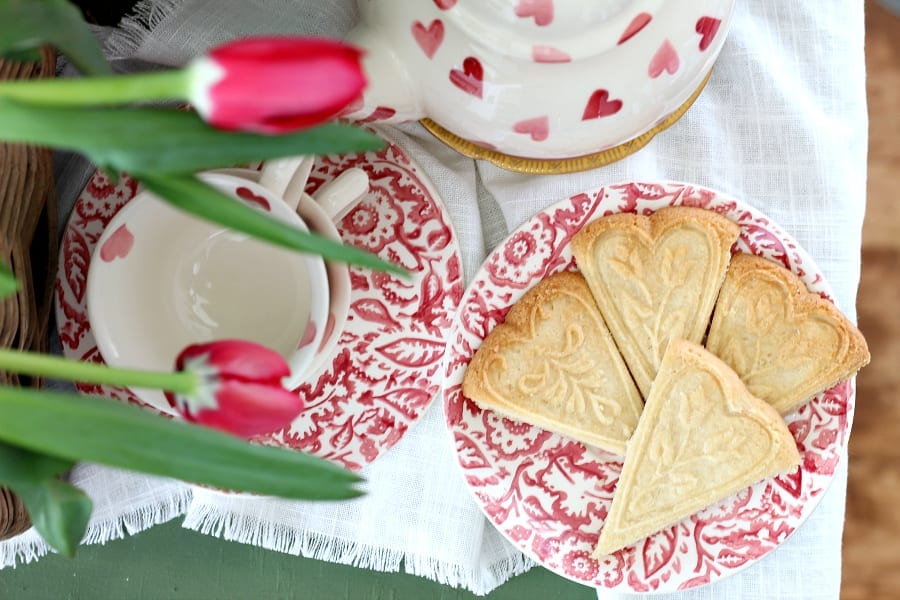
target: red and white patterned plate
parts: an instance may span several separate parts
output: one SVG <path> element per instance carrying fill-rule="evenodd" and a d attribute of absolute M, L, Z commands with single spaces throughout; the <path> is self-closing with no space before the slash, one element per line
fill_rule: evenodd
<path fill-rule="evenodd" d="M 384 149 L 374 152 L 322 157 L 316 161 L 306 190 L 311 193 L 350 167 L 362 168 L 370 178 L 370 194 L 338 224 L 344 242 L 373 252 L 408 269 L 413 275 L 407 280 L 361 268 L 351 268 L 351 307 L 330 367 L 324 369 L 315 383 L 302 385 L 296 390 L 306 400 L 306 408 L 288 429 L 257 441 L 299 450 L 329 459 L 355 471 L 370 463 L 399 440 L 439 392 L 446 335 L 463 291 L 459 246 L 447 210 L 427 178 L 405 152 L 382 132 L 377 131 L 388 143 Z M 77 201 L 64 234 L 56 290 L 56 314 L 63 354 L 70 358 L 102 363 L 86 313 L 85 289 L 92 251 L 104 228 L 120 208 L 137 193 L 139 184 L 124 174 L 115 184 L 100 171 L 95 173 Z M 146 406 L 126 389 L 81 384 L 79 390 Z"/>
<path fill-rule="evenodd" d="M 840 455 L 846 446 L 854 405 L 853 382 L 840 383 L 785 418 L 801 452 L 802 463 L 795 473 L 763 481 L 601 561 L 590 557 L 608 511 L 622 465 L 621 458 L 536 427 L 503 418 L 490 411 L 482 410 L 460 392 L 463 376 L 470 359 L 490 330 L 504 319 L 509 307 L 546 275 L 576 267 L 569 246 L 570 239 L 585 223 L 604 215 L 621 212 L 648 214 L 668 205 L 700 206 L 723 214 L 742 225 L 737 249 L 778 261 L 799 275 L 810 288 L 828 298 L 830 291 L 820 272 L 798 243 L 758 211 L 738 201 L 697 186 L 672 183 L 655 184 L 629 183 L 581 193 L 543 210 L 514 232 L 489 256 L 464 295 L 452 330 L 445 365 L 444 401 L 445 415 L 467 484 L 487 517 L 512 543 L 543 566 L 569 579 L 592 586 L 631 592 L 657 592 L 683 590 L 710 583 L 737 572 L 773 550 L 803 523 L 818 503 L 832 478 Z"/>

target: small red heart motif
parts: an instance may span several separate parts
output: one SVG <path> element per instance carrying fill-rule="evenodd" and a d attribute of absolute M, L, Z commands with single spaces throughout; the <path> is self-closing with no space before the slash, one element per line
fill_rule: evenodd
<path fill-rule="evenodd" d="M 449 76 L 452 83 L 465 92 L 479 98 L 483 98 L 483 68 L 479 60 L 470 56 L 463 60 L 463 70 L 456 69 L 452 69 Z"/>
<path fill-rule="evenodd" d="M 563 63 L 571 61 L 571 57 L 563 51 L 551 46 L 534 46 L 532 49 L 532 56 L 534 61 L 540 63 Z"/>
<path fill-rule="evenodd" d="M 513 129 L 516 133 L 529 134 L 533 140 L 538 142 L 546 140 L 549 135 L 549 120 L 547 116 L 538 117 L 524 120 L 515 123 Z"/>
<path fill-rule="evenodd" d="M 585 108 L 582 118 L 582 120 L 586 120 L 609 116 L 615 114 L 621 110 L 623 103 L 621 99 L 609 100 L 609 92 L 604 89 L 598 89 L 592 93 Z"/>
<path fill-rule="evenodd" d="M 357 120 L 358 123 L 367 123 L 391 118 L 396 114 L 396 110 L 390 107 L 384 106 L 377 106 L 370 115 L 362 119 Z"/>
<path fill-rule="evenodd" d="M 325 328 L 323 334 L 322 340 L 318 349 L 317 352 L 321 352 L 327 344 L 334 330 L 336 323 L 336 318 L 334 313 L 329 312 L 326 322 Z"/>
<path fill-rule="evenodd" d="M 303 336 L 298 347 L 298 349 L 306 346 L 312 343 L 316 335 L 317 329 L 316 323 L 311 318 L 307 323 Z"/>
<path fill-rule="evenodd" d="M 648 73 L 651 78 L 658 78 L 664 71 L 673 74 L 679 69 L 680 61 L 677 52 L 669 40 L 666 39 L 652 58 L 648 69 Z"/>
<path fill-rule="evenodd" d="M 111 262 L 118 258 L 124 258 L 128 255 L 132 248 L 135 240 L 134 236 L 128 229 L 125 223 L 115 230 L 103 244 L 100 250 L 100 257 L 105 262 Z"/>
<path fill-rule="evenodd" d="M 552 22 L 554 9 L 553 4 L 553 0 L 520 0 L 515 9 L 516 16 L 524 18 L 533 17 L 537 26 L 544 26 L 548 25 Z"/>
<path fill-rule="evenodd" d="M 648 13 L 642 12 L 635 17 L 627 27 L 618 41 L 616 45 L 621 45 L 633 37 L 649 24 L 653 17 Z"/>
<path fill-rule="evenodd" d="M 452 8 L 457 4 L 457 0 L 434 0 L 435 5 L 442 10 L 448 10 Z"/>
<path fill-rule="evenodd" d="M 712 17 L 704 16 L 697 21 L 695 31 L 702 36 L 699 45 L 699 50 L 704 51 L 709 47 L 721 24 L 721 20 Z"/>
<path fill-rule="evenodd" d="M 411 27 L 412 34 L 420 47 L 430 60 L 434 55 L 440 46 L 444 38 L 444 26 L 441 20 L 434 19 L 427 28 L 419 21 L 414 21 Z"/>
<path fill-rule="evenodd" d="M 237 187 L 236 192 L 238 197 L 252 204 L 254 204 L 262 208 L 266 211 L 270 211 L 270 205 L 266 198 L 258 195 L 248 188 L 244 187 Z"/>

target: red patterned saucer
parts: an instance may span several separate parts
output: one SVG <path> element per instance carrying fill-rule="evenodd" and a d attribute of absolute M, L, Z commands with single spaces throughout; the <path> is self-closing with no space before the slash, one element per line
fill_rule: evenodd
<path fill-rule="evenodd" d="M 329 367 L 322 369 L 316 382 L 302 385 L 295 391 L 305 398 L 306 408 L 287 430 L 261 438 L 259 442 L 301 450 L 358 471 L 395 444 L 421 415 L 439 390 L 446 336 L 463 291 L 460 252 L 450 216 L 430 182 L 409 156 L 382 131 L 375 131 L 389 143 L 380 151 L 318 158 L 306 189 L 311 193 L 350 167 L 363 168 L 370 180 L 370 194 L 337 224 L 344 242 L 375 253 L 408 269 L 413 275 L 408 281 L 362 268 L 351 267 L 351 304 L 347 322 Z M 56 289 L 56 316 L 63 353 L 70 358 L 102 363 L 87 316 L 85 300 L 86 277 L 95 243 L 110 220 L 138 191 L 138 183 L 124 174 L 115 184 L 97 170 L 79 197 L 64 233 Z M 81 384 L 80 391 L 115 398 L 152 409 L 126 389 Z"/>
<path fill-rule="evenodd" d="M 573 196 L 542 211 L 516 230 L 489 256 L 464 295 L 452 331 L 445 363 L 444 404 L 446 421 L 455 440 L 458 457 L 467 484 L 487 517 L 516 547 L 548 569 L 582 584 L 628 592 L 669 592 L 701 586 L 736 573 L 775 549 L 808 518 L 831 481 L 841 453 L 845 451 L 854 407 L 854 389 L 851 381 L 836 385 L 785 418 L 801 452 L 802 463 L 795 473 L 765 480 L 601 561 L 590 557 L 611 502 L 621 468 L 621 458 L 552 433 L 481 410 L 460 392 L 467 363 L 490 330 L 504 319 L 509 307 L 545 276 L 575 267 L 568 241 L 585 223 L 604 215 L 621 212 L 648 214 L 668 205 L 700 206 L 723 214 L 742 225 L 737 249 L 778 261 L 799 275 L 810 289 L 829 298 L 830 291 L 817 267 L 795 240 L 758 211 L 738 201 L 702 187 L 673 183 L 653 184 L 631 183 L 602 188 Z"/>

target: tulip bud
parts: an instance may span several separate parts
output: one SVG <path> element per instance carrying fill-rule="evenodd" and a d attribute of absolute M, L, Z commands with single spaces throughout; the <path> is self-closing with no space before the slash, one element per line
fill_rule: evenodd
<path fill-rule="evenodd" d="M 282 356 L 273 350 L 251 342 L 239 340 L 222 340 L 189 346 L 178 355 L 175 370 L 194 373 L 199 380 L 195 393 L 188 395 L 166 392 L 169 403 L 185 420 L 228 432 L 243 437 L 250 437 L 280 430 L 289 425 L 304 407 L 300 397 L 284 389 L 280 381 L 290 373 L 290 367 Z"/>
<path fill-rule="evenodd" d="M 319 38 L 285 37 L 257 37 L 237 40 L 215 47 L 206 55 L 195 60 L 190 66 L 191 76 L 190 100 L 200 115 L 213 126 L 223 129 L 275 134 L 311 127 L 335 117 L 349 104 L 360 97 L 367 83 L 361 67 L 361 50 L 339 41 Z"/>

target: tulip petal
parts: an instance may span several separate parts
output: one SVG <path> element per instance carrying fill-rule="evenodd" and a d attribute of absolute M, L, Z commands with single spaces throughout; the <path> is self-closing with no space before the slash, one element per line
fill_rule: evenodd
<path fill-rule="evenodd" d="M 299 414 L 303 408 L 303 402 L 298 395 L 289 392 L 280 387 L 270 385 L 232 380 L 222 381 L 215 394 L 219 407 L 215 409 L 201 410 L 191 420 L 197 423 L 231 433 L 243 437 L 249 437 L 278 431 L 288 426 Z"/>
<path fill-rule="evenodd" d="M 280 380 L 290 374 L 290 367 L 284 358 L 277 352 L 262 345 L 244 340 L 219 340 L 212 342 L 191 345 L 185 348 L 177 358 L 175 368 L 180 371 L 184 370 L 186 363 L 194 359 L 202 358 L 206 364 L 214 369 L 220 378 L 230 378 L 247 381 L 265 382 L 280 385 Z"/>
<path fill-rule="evenodd" d="M 205 118 L 216 127 L 266 133 L 282 133 L 313 126 L 334 117 L 359 97 L 367 83 L 361 65 L 361 50 L 339 41 L 317 38 L 285 37 L 262 37 L 239 40 L 215 48 L 206 56 L 222 74 L 198 99 L 197 106 L 203 106 Z"/>

